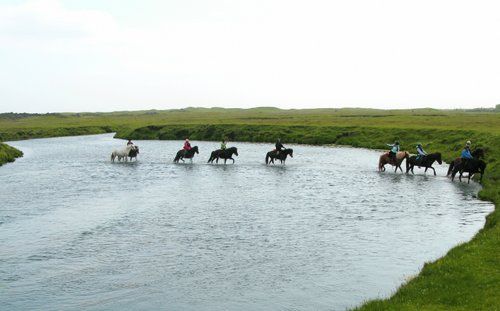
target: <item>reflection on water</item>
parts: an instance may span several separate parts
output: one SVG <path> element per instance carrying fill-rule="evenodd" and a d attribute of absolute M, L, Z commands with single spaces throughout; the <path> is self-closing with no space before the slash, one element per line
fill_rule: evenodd
<path fill-rule="evenodd" d="M 1 305 L 7 309 L 120 310 L 124 309 L 241 310 L 342 310 L 368 299 L 390 295 L 407 277 L 416 274 L 423 263 L 443 255 L 451 247 L 470 238 L 483 226 L 485 215 L 493 209 L 492 205 L 475 199 L 479 185 L 452 183 L 445 177 L 446 167 L 436 166 L 438 176 L 395 174 L 390 170 L 381 174 L 376 171 L 378 152 L 358 149 L 294 146 L 294 158 L 288 159 L 286 166 L 265 166 L 263 158 L 272 145 L 237 143 L 239 155 L 234 165 L 207 165 L 206 160 L 219 143 L 199 142 L 200 152 L 192 163 L 174 165 L 171 161 L 183 142 L 157 141 L 139 141 L 141 152 L 137 163 L 109 163 L 109 153 L 125 143 L 108 135 L 22 141 L 11 143 L 25 152 L 25 157 L 0 169 L 3 184 L 0 190 L 0 271 Z"/>

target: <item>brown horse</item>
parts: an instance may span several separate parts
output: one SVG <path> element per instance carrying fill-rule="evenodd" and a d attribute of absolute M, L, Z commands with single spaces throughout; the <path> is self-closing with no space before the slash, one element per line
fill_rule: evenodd
<path fill-rule="evenodd" d="M 401 151 L 397 153 L 395 162 L 389 155 L 389 152 L 386 152 L 380 156 L 379 163 L 379 171 L 385 171 L 385 164 L 389 164 L 396 167 L 394 172 L 397 172 L 398 167 L 403 173 L 403 171 L 401 167 L 401 163 L 406 159 L 407 161 L 406 163 L 408 167 L 408 163 L 409 153 L 405 151 Z"/>

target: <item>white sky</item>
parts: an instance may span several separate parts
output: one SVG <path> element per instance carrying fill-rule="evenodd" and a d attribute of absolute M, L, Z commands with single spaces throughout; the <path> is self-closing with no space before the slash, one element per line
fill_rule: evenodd
<path fill-rule="evenodd" d="M 100 111 L 179 108 L 189 106 L 253 107 L 258 106 L 274 106 L 286 108 L 340 107 L 406 108 L 421 107 L 452 108 L 492 107 L 500 103 L 500 1 L 424 0 L 417 1 L 395 0 L 304 1 L 282 0 L 150 0 L 146 1 L 126 0 L 40 0 L 30 1 L 0 0 L 0 112 Z"/>

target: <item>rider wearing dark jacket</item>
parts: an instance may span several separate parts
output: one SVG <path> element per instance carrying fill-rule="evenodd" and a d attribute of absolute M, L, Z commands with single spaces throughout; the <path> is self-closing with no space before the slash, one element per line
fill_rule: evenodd
<path fill-rule="evenodd" d="M 276 151 L 276 152 L 278 155 L 280 151 L 284 149 L 285 149 L 285 148 L 281 142 L 281 140 L 279 137 L 275 145 Z"/>

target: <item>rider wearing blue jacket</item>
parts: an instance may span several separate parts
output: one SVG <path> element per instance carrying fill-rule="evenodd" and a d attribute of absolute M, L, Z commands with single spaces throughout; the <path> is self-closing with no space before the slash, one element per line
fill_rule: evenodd
<path fill-rule="evenodd" d="M 461 158 L 464 159 L 473 159 L 473 157 L 471 153 L 470 148 L 471 142 L 469 141 L 467 141 L 466 145 L 462 151 L 461 154 Z"/>
<path fill-rule="evenodd" d="M 399 142 L 397 141 L 396 140 L 394 144 L 388 144 L 386 145 L 391 147 L 391 149 L 389 153 L 389 157 L 393 160 L 395 161 L 396 160 L 397 152 L 399 152 L 400 148 Z"/>
<path fill-rule="evenodd" d="M 426 156 L 427 156 L 427 154 L 424 150 L 422 144 L 419 143 L 416 148 L 417 152 L 417 156 L 416 160 L 419 160 Z"/>

